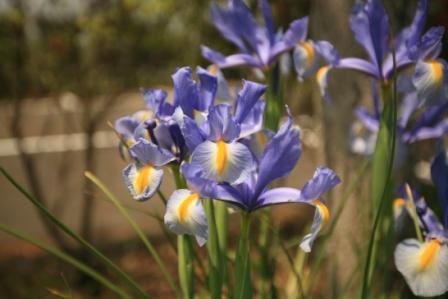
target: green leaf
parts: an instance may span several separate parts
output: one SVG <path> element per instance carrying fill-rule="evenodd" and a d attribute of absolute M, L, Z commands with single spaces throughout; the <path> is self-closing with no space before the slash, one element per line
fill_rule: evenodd
<path fill-rule="evenodd" d="M 21 192 L 35 207 L 57 226 L 67 234 L 77 241 L 83 248 L 92 254 L 111 269 L 113 272 L 123 279 L 128 287 L 132 289 L 137 294 L 139 298 L 150 298 L 141 287 L 138 283 L 137 283 L 127 274 L 123 271 L 112 261 L 104 255 L 88 242 L 76 233 L 63 223 L 53 214 L 39 201 L 36 199 L 11 177 L 6 170 L 0 167 L 0 171 L 17 190 Z"/>
<path fill-rule="evenodd" d="M 158 254 L 156 250 L 145 234 L 138 225 L 132 218 L 129 214 L 126 209 L 122 204 L 104 184 L 95 176 L 89 172 L 85 172 L 85 176 L 95 184 L 106 196 L 116 207 L 122 215 L 132 227 L 144 244 L 150 254 L 155 260 L 169 285 L 178 297 L 180 297 L 180 292 L 178 288 L 175 283 L 173 278 L 167 269 L 164 263 Z"/>
<path fill-rule="evenodd" d="M 80 261 L 58 249 L 36 240 L 35 240 L 19 231 L 18 231 L 3 224 L 0 224 L 0 230 L 10 235 L 28 242 L 40 248 L 50 254 L 70 264 L 82 272 L 94 279 L 101 284 L 116 294 L 119 298 L 128 299 L 132 298 L 127 294 L 120 288 L 96 271 Z M 64 297 L 61 298 L 69 298 L 69 295 Z M 54 290 L 48 290 L 53 293 L 54 293 Z"/>

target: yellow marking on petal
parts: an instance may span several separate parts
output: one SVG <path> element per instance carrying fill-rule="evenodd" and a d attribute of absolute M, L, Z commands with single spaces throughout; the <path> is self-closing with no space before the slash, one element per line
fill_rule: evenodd
<path fill-rule="evenodd" d="M 423 271 L 433 263 L 435 257 L 439 250 L 441 246 L 440 242 L 438 240 L 434 239 L 433 238 L 425 247 L 419 258 L 419 271 Z"/>
<path fill-rule="evenodd" d="M 137 194 L 141 194 L 145 189 L 149 183 L 150 178 L 153 168 L 153 167 L 149 165 L 144 165 L 138 172 L 136 176 L 135 182 L 134 184 Z"/>
<path fill-rule="evenodd" d="M 316 78 L 318 82 L 321 82 L 328 71 L 330 67 L 330 66 L 326 65 L 328 66 L 324 66 L 320 68 L 316 74 Z"/>
<path fill-rule="evenodd" d="M 208 72 L 215 76 L 217 75 L 219 71 L 219 67 L 215 64 L 211 64 L 213 65 L 210 65 L 207 69 Z"/>
<path fill-rule="evenodd" d="M 192 193 L 192 194 L 186 197 L 179 205 L 177 211 L 178 217 L 180 222 L 184 222 L 186 219 L 188 215 L 189 210 L 191 206 L 195 201 L 199 199 L 199 194 L 195 193 Z"/>
<path fill-rule="evenodd" d="M 403 206 L 407 203 L 406 202 L 403 198 L 396 198 L 393 203 L 394 208 L 398 208 Z"/>
<path fill-rule="evenodd" d="M 222 140 L 218 140 L 216 143 L 217 147 L 216 160 L 215 162 L 218 175 L 222 175 L 225 169 L 227 162 L 228 157 L 227 148 L 227 144 Z"/>
<path fill-rule="evenodd" d="M 432 60 L 427 63 L 430 65 L 431 70 L 433 74 L 434 80 L 436 85 L 438 86 L 442 83 L 443 75 L 443 71 L 442 64 L 439 62 L 435 60 Z"/>
<path fill-rule="evenodd" d="M 304 41 L 306 42 L 301 42 L 298 44 L 304 48 L 307 55 L 307 63 L 306 61 L 307 67 L 310 67 L 312 64 L 313 63 L 315 54 L 313 46 L 310 42 L 308 42 Z"/>
<path fill-rule="evenodd" d="M 143 111 L 140 111 L 136 116 L 137 120 L 142 122 L 152 118 L 154 115 L 151 111 L 147 110 Z"/>
<path fill-rule="evenodd" d="M 326 205 L 319 200 L 317 199 L 316 199 L 311 202 L 311 203 L 316 206 L 317 210 L 318 208 L 322 216 L 323 222 L 323 224 L 325 224 L 329 221 L 330 217 L 330 213 Z"/>

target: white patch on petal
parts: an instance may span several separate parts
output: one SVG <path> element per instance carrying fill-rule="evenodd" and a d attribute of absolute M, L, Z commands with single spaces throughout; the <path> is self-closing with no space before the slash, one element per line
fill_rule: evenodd
<path fill-rule="evenodd" d="M 129 164 L 123 171 L 123 177 L 128 188 L 132 196 L 136 200 L 146 200 L 152 197 L 159 187 L 161 183 L 163 176 L 163 170 L 159 168 L 154 167 L 150 165 L 143 165 Z"/>
<path fill-rule="evenodd" d="M 312 225 L 311 232 L 304 237 L 300 245 L 301 249 L 306 252 L 310 252 L 312 247 L 313 243 L 324 224 L 328 222 L 330 216 L 328 208 L 319 200 L 314 200 L 310 203 L 316 207 L 316 208 Z"/>
<path fill-rule="evenodd" d="M 441 103 L 445 99 L 448 94 L 448 81 L 446 77 L 447 67 L 446 63 L 442 60 L 432 60 L 430 61 L 422 61 L 418 62 L 415 68 L 415 72 L 413 78 L 413 83 L 417 90 L 419 99 L 421 102 L 421 104 L 426 104 L 433 105 Z"/>
<path fill-rule="evenodd" d="M 186 189 L 180 189 L 173 192 L 167 203 L 166 212 L 164 217 L 164 221 L 168 228 L 175 233 L 180 235 L 185 234 L 189 234 L 195 236 L 199 246 L 203 246 L 207 240 L 208 234 L 208 226 L 206 216 L 199 195 Z"/>
<path fill-rule="evenodd" d="M 318 59 L 317 54 L 314 48 L 312 41 L 304 41 L 306 42 L 301 42 L 297 44 L 293 52 L 293 60 L 295 69 L 299 80 L 302 81 L 304 77 L 308 76 L 316 71 Z"/>
<path fill-rule="evenodd" d="M 407 283 L 415 295 L 420 296 L 425 296 L 429 297 L 441 295 L 448 291 L 448 246 L 441 244 L 436 240 L 430 240 L 422 244 L 414 239 L 407 239 L 397 245 L 394 255 L 395 259 L 395 264 L 397 268 L 405 278 Z"/>
<path fill-rule="evenodd" d="M 231 184 L 238 184 L 244 181 L 248 176 L 253 166 L 253 161 L 252 156 L 248 148 L 244 145 L 238 142 L 226 143 L 223 141 L 219 141 L 215 143 L 210 141 L 205 141 L 196 148 L 192 155 L 191 164 L 202 169 L 205 178 L 214 180 L 220 182 L 227 182 Z"/>

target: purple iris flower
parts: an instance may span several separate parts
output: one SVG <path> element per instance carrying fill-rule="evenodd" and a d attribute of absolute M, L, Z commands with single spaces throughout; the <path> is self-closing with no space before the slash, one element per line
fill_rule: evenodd
<path fill-rule="evenodd" d="M 238 66 L 247 66 L 264 70 L 268 68 L 281 54 L 294 48 L 299 41 L 304 41 L 306 37 L 307 31 L 308 18 L 307 17 L 293 21 L 290 25 L 288 30 L 282 36 L 276 35 L 274 28 L 274 24 L 267 0 L 260 0 L 260 6 L 262 13 L 264 22 L 264 26 L 258 24 L 248 8 L 242 0 L 228 0 L 226 9 L 214 3 L 211 8 L 212 19 L 215 26 L 225 38 L 232 43 L 239 49 L 240 53 L 226 56 L 205 46 L 201 47 L 202 55 L 207 59 L 221 68 L 226 68 Z"/>
<path fill-rule="evenodd" d="M 181 123 L 181 129 L 187 145 L 191 153 L 191 164 L 203 170 L 205 176 L 209 179 L 225 182 L 234 183 L 238 183 L 243 181 L 247 178 L 249 171 L 253 166 L 253 156 L 250 150 L 242 143 L 238 140 L 262 129 L 262 118 L 265 104 L 260 99 L 266 89 L 266 86 L 258 83 L 248 81 L 244 81 L 243 89 L 239 92 L 235 108 L 227 104 L 222 104 L 216 105 L 210 108 L 205 120 L 201 124 L 185 114 L 179 122 Z"/>
<path fill-rule="evenodd" d="M 434 27 L 423 33 L 427 12 L 427 0 L 420 0 L 412 23 L 400 31 L 395 38 L 391 41 L 389 18 L 383 6 L 379 0 L 368 0 L 365 4 L 360 2 L 355 5 L 350 16 L 350 25 L 356 40 L 366 51 L 368 59 L 352 58 L 354 57 L 340 59 L 335 67 L 351 69 L 362 72 L 380 81 L 387 82 L 392 78 L 394 72 L 393 55 L 393 49 L 395 49 L 396 66 L 400 76 L 399 80 L 401 89 L 406 92 L 417 91 L 421 104 L 427 102 L 431 104 L 438 103 L 448 95 L 448 83 L 446 74 L 448 69 L 445 61 L 437 59 L 441 51 L 444 27 Z M 326 88 L 326 79 L 323 83 Z"/>
<path fill-rule="evenodd" d="M 340 178 L 329 168 L 318 168 L 312 179 L 305 184 L 302 190 L 291 188 L 278 188 L 268 189 L 269 185 L 275 180 L 286 176 L 292 171 L 298 160 L 301 153 L 300 132 L 298 128 L 293 126 L 292 118 L 290 114 L 288 120 L 271 139 L 264 150 L 255 168 L 251 169 L 245 180 L 235 184 L 210 180 L 204 170 L 193 163 L 182 165 L 182 172 L 189 184 L 195 186 L 202 198 L 209 198 L 221 200 L 229 203 L 249 212 L 268 206 L 285 203 L 305 203 L 316 207 L 316 212 L 311 232 L 303 240 L 301 248 L 307 252 L 311 250 L 312 244 L 323 224 L 329 220 L 329 210 L 319 198 L 324 193 L 340 183 Z"/>
<path fill-rule="evenodd" d="M 398 150 L 403 149 L 409 144 L 423 140 L 439 138 L 448 132 L 448 119 L 444 116 L 448 110 L 448 97 L 443 103 L 428 107 L 425 109 L 419 109 L 419 100 L 416 92 L 405 94 L 398 109 L 397 136 L 398 144 Z M 356 153 L 370 155 L 373 153 L 380 122 L 380 118 L 378 112 L 371 113 L 364 107 L 360 107 L 356 109 L 355 114 L 362 125 L 356 124 L 352 127 L 351 134 L 351 150 Z"/>

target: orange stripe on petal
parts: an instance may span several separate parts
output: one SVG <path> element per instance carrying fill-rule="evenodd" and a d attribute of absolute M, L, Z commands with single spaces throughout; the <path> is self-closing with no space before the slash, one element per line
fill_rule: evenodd
<path fill-rule="evenodd" d="M 218 175 L 222 175 L 225 169 L 227 162 L 228 156 L 227 149 L 227 145 L 224 141 L 220 140 L 216 142 L 217 147 L 216 160 L 215 162 Z"/>
<path fill-rule="evenodd" d="M 433 61 L 428 62 L 431 68 L 431 70 L 433 74 L 434 80 L 436 85 L 438 86 L 442 83 L 443 75 L 443 71 L 442 64 L 439 62 L 435 60 L 431 60 Z"/>
<path fill-rule="evenodd" d="M 396 198 L 393 203 L 393 206 L 397 208 L 400 207 L 404 206 L 406 203 L 406 201 L 402 198 Z"/>
<path fill-rule="evenodd" d="M 321 82 L 324 77 L 328 71 L 329 70 L 329 66 L 327 65 L 328 66 L 324 66 L 320 68 L 316 74 L 316 78 L 318 82 Z"/>
<path fill-rule="evenodd" d="M 419 258 L 419 271 L 423 271 L 432 264 L 433 261 L 441 246 L 440 242 L 435 239 L 430 241 L 428 245 L 426 245 L 421 254 Z"/>
<path fill-rule="evenodd" d="M 150 178 L 153 168 L 149 165 L 144 165 L 138 172 L 134 183 L 137 194 L 141 194 L 149 183 Z"/>
<path fill-rule="evenodd" d="M 307 63 L 306 61 L 307 67 L 310 67 L 312 64 L 314 60 L 315 52 L 314 54 L 314 49 L 311 43 L 309 42 L 302 42 L 298 43 L 304 48 L 307 55 Z"/>
<path fill-rule="evenodd" d="M 316 199 L 311 202 L 311 203 L 316 206 L 317 210 L 318 208 L 322 216 L 323 222 L 323 224 L 327 223 L 329 221 L 330 217 L 330 213 L 326 205 L 321 202 L 320 200 Z"/>
<path fill-rule="evenodd" d="M 188 196 L 179 204 L 177 212 L 178 213 L 178 217 L 180 222 L 184 222 L 186 219 L 188 215 L 189 209 L 194 202 L 199 199 L 199 194 L 195 193 L 192 193 L 192 194 Z"/>

